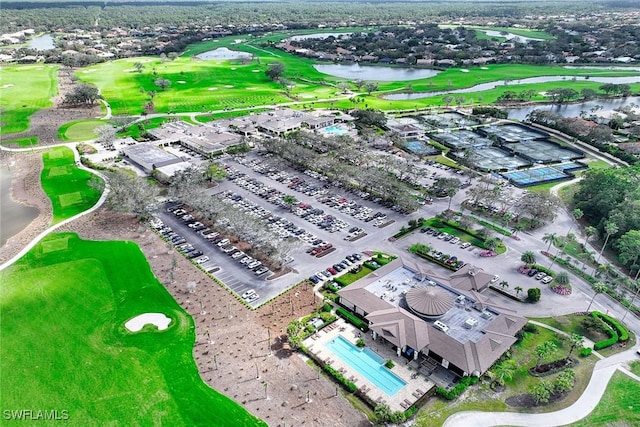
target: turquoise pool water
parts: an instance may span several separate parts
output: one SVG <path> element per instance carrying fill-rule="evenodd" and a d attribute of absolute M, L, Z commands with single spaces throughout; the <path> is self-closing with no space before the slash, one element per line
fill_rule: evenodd
<path fill-rule="evenodd" d="M 340 336 L 326 344 L 327 348 L 335 354 L 339 358 L 389 396 L 395 395 L 400 389 L 406 385 L 405 382 L 383 366 L 385 360 L 371 350 L 367 348 L 361 350 L 342 337 Z"/>
<path fill-rule="evenodd" d="M 348 131 L 344 129 L 333 125 L 321 129 L 324 134 L 334 135 L 336 136 L 345 135 Z"/>

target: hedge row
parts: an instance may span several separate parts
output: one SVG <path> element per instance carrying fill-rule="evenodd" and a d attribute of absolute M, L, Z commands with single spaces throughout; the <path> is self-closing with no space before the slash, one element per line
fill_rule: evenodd
<path fill-rule="evenodd" d="M 444 398 L 448 400 L 453 400 L 461 394 L 467 389 L 469 385 L 478 383 L 478 377 L 472 376 L 464 376 L 451 390 L 447 390 L 441 387 L 437 387 L 437 394 Z"/>
<path fill-rule="evenodd" d="M 444 267 L 452 271 L 456 271 L 460 268 L 456 268 L 454 265 L 448 264 L 428 254 L 421 252 L 416 251 L 416 255 L 417 255 L 429 261 Z"/>
<path fill-rule="evenodd" d="M 520 302 L 526 302 L 526 298 L 515 295 L 505 290 L 492 285 L 490 285 L 489 288 L 513 300 Z"/>
<path fill-rule="evenodd" d="M 618 335 L 620 341 L 624 342 L 629 340 L 629 334 L 627 329 L 615 319 L 607 315 L 597 311 L 595 311 L 590 314 L 593 316 L 601 319 L 610 326 L 615 329 Z"/>
<path fill-rule="evenodd" d="M 364 332 L 366 332 L 370 329 L 367 323 L 352 313 L 342 308 L 336 309 L 336 314 L 355 326 Z"/>
<path fill-rule="evenodd" d="M 598 342 L 594 344 L 594 350 L 598 350 L 606 348 L 611 346 L 618 342 L 619 338 L 618 334 L 617 333 L 612 327 L 607 324 L 607 330 L 610 336 L 609 338 Z"/>
<path fill-rule="evenodd" d="M 324 365 L 323 370 L 336 379 L 339 383 L 345 387 L 345 389 L 352 393 L 356 391 L 358 387 L 354 383 L 345 378 L 341 373 L 329 365 Z"/>

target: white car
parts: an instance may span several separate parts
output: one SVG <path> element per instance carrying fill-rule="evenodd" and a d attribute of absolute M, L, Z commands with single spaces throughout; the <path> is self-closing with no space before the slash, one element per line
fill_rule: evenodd
<path fill-rule="evenodd" d="M 246 300 L 249 303 L 254 301 L 258 299 L 259 297 L 260 296 L 256 293 L 251 294 Z"/>
<path fill-rule="evenodd" d="M 497 275 L 495 275 L 490 281 L 490 283 L 495 283 L 501 278 Z"/>
<path fill-rule="evenodd" d="M 248 299 L 251 295 L 256 294 L 255 290 L 254 289 L 250 289 L 242 294 L 241 297 L 244 299 Z"/>
<path fill-rule="evenodd" d="M 541 279 L 541 281 L 542 283 L 547 284 L 551 283 L 553 281 L 553 277 L 551 276 L 547 276 Z"/>
<path fill-rule="evenodd" d="M 205 255 L 203 255 L 195 260 L 196 263 L 201 264 L 202 264 L 208 261 L 209 259 L 209 257 Z"/>

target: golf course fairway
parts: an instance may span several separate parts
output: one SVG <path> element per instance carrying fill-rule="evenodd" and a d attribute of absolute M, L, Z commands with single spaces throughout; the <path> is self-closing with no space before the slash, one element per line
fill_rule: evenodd
<path fill-rule="evenodd" d="M 221 426 L 262 426 L 266 425 L 230 399 L 208 387 L 199 376 L 192 353 L 195 337 L 194 321 L 176 302 L 154 276 L 139 247 L 130 241 L 84 241 L 73 233 L 50 234 L 13 265 L 0 272 L 0 331 L 2 368 L 0 386 L 3 410 L 44 410 L 65 414 L 73 425 L 94 426 L 114 425 Z M 171 319 L 167 329 L 161 331 L 148 323 L 138 332 L 130 332 L 124 327 L 127 321 L 145 313 L 161 313 Z M 44 420 L 37 425 L 56 424 L 54 420 Z"/>

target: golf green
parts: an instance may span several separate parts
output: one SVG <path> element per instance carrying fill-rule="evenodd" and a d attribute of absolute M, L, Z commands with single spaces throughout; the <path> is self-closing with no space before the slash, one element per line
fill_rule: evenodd
<path fill-rule="evenodd" d="M 75 164 L 74 155 L 71 149 L 64 147 L 57 147 L 43 153 L 43 169 L 41 173 L 41 186 L 51 200 L 53 209 L 53 223 L 64 220 L 88 209 L 96 203 L 102 193 L 88 184 L 91 179 L 95 179 L 92 173 L 78 168 Z"/>
<path fill-rule="evenodd" d="M 194 321 L 175 301 L 154 276 L 138 246 L 130 241 L 84 241 L 72 232 L 48 236 L 12 266 L 0 272 L 0 357 L 2 361 L 2 379 L 0 386 L 3 410 L 47 410 L 65 414 L 72 425 L 85 426 L 112 425 L 135 426 L 159 425 L 176 426 L 261 426 L 266 425 L 230 399 L 208 387 L 200 378 L 192 354 L 195 337 Z M 148 324 L 138 332 L 129 332 L 124 323 L 145 313 L 159 313 L 171 319 L 167 328 L 162 330 Z"/>

